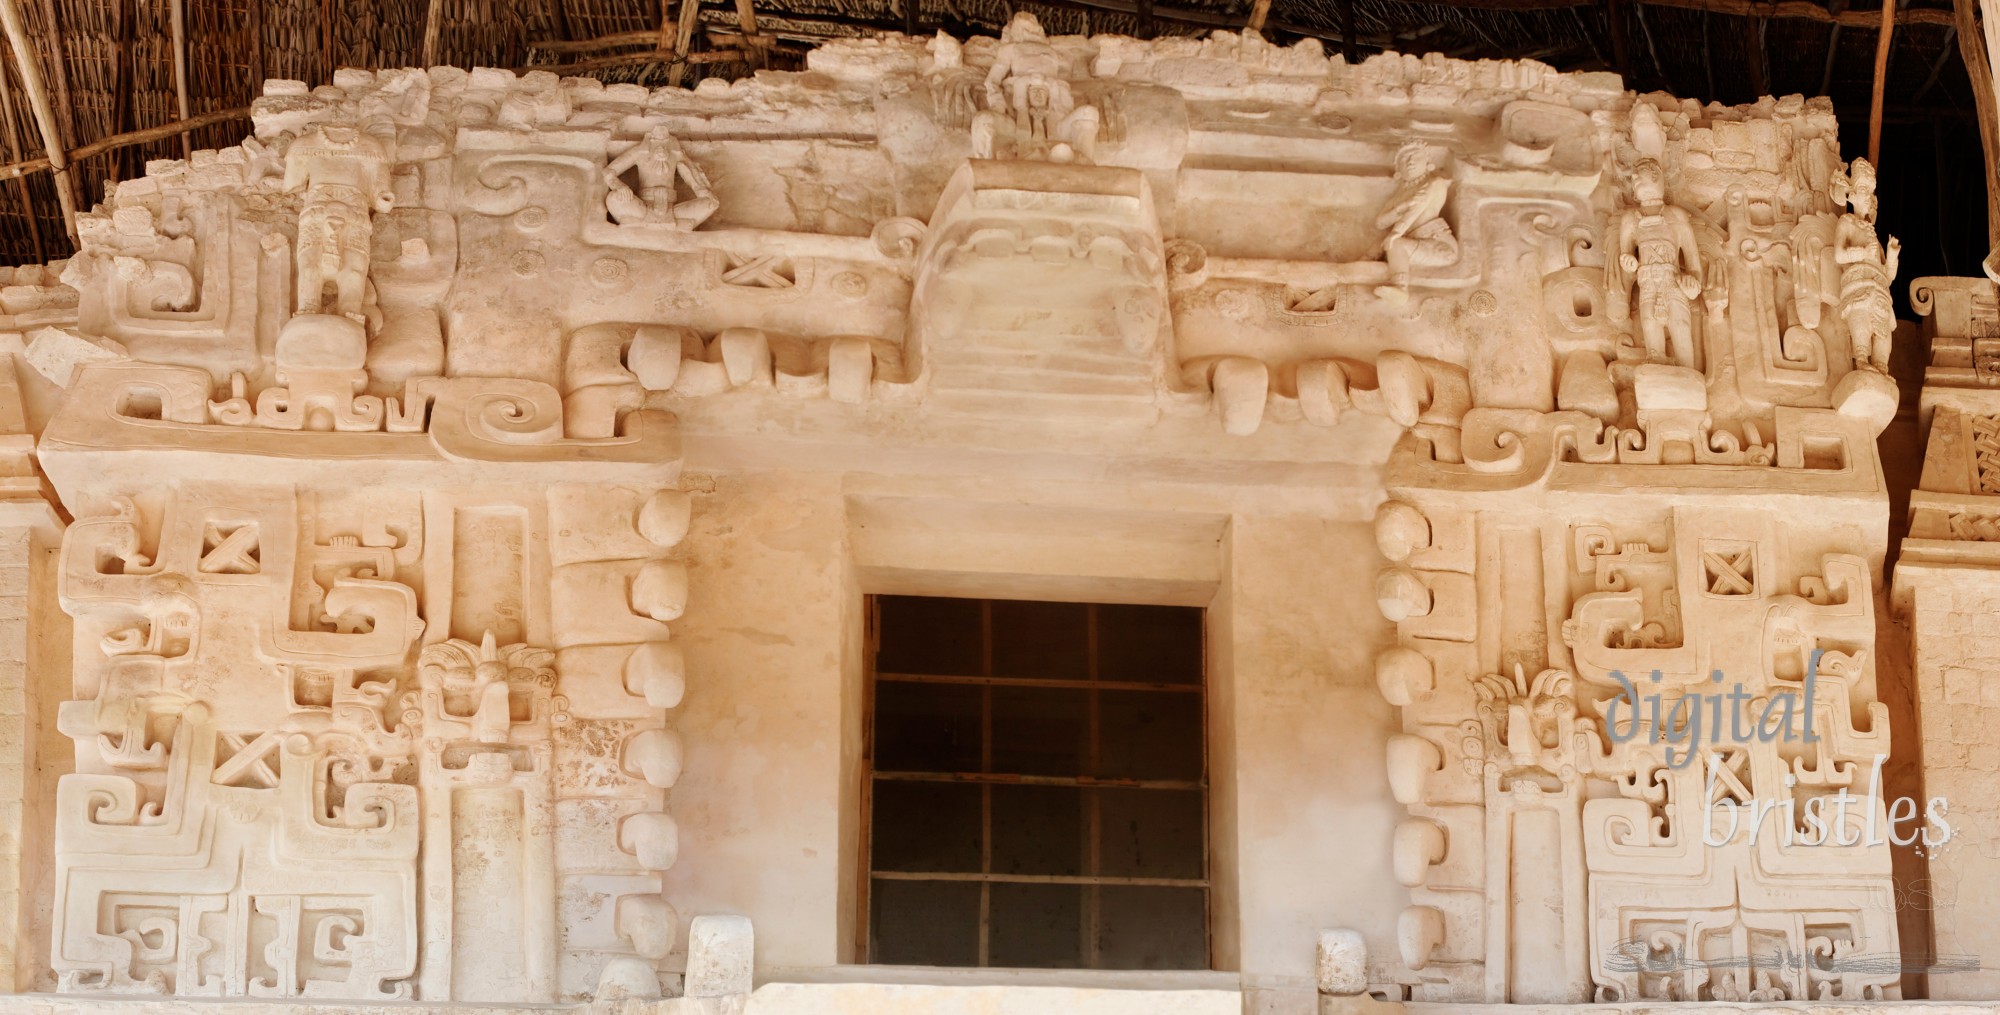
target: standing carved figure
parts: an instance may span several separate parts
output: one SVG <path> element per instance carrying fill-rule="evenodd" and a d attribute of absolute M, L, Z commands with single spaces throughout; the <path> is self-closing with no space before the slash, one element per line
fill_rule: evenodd
<path fill-rule="evenodd" d="M 1632 187 L 1637 206 L 1622 213 L 1616 226 L 1616 257 L 1607 267 L 1607 283 L 1613 320 L 1628 319 L 1633 288 L 1637 290 L 1637 324 L 1649 360 L 1672 362 L 1691 367 L 1695 364 L 1692 302 L 1702 291 L 1702 265 L 1690 218 L 1685 210 L 1666 203 L 1662 167 L 1653 159 L 1641 159 L 1632 169 Z"/>
<path fill-rule="evenodd" d="M 612 161 L 603 172 L 607 187 L 607 208 L 612 218 L 621 225 L 646 223 L 667 224 L 680 231 L 693 231 L 720 207 L 707 176 L 682 150 L 678 141 L 665 126 L 656 126 Z M 639 185 L 636 191 L 622 179 L 628 170 L 635 174 Z M 688 197 L 681 196 L 684 187 Z"/>
<path fill-rule="evenodd" d="M 1069 83 L 1061 77 L 1062 55 L 1050 44 L 1038 19 L 1026 11 L 1016 13 L 1005 29 L 984 85 L 988 108 L 975 115 L 971 128 L 974 153 L 979 158 L 995 158 L 995 140 L 1004 122 L 1010 130 L 1017 158 L 1044 156 L 1055 162 L 1092 161 L 1101 118 L 1095 106 L 1077 104 Z"/>
<path fill-rule="evenodd" d="M 285 155 L 285 189 L 289 192 L 305 191 L 299 215 L 296 251 L 297 314 L 340 314 L 360 322 L 363 309 L 373 232 L 372 215 L 389 211 L 394 202 L 389 154 L 383 142 L 351 125 L 319 125 L 293 142 Z"/>
<path fill-rule="evenodd" d="M 1459 245 L 1449 223 L 1442 216 L 1452 182 L 1442 172 L 1443 148 L 1421 141 L 1411 141 L 1399 148 L 1395 160 L 1396 187 L 1376 221 L 1376 227 L 1388 231 L 1379 249 L 1388 266 L 1388 283 L 1374 290 L 1379 297 L 1399 304 L 1407 301 L 1411 268 L 1449 265 L 1458 257 Z"/>
<path fill-rule="evenodd" d="M 1844 194 L 1835 194 L 1851 208 L 1841 216 L 1835 231 L 1834 258 L 1840 269 L 1839 313 L 1848 330 L 1855 368 L 1887 373 L 1895 325 L 1891 286 L 1898 270 L 1900 241 L 1892 237 L 1885 250 L 1876 233 L 1876 173 L 1867 159 L 1856 158 L 1851 165 Z"/>

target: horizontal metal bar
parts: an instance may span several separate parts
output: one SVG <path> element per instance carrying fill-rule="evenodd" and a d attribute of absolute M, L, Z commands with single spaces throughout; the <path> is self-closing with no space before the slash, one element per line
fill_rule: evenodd
<path fill-rule="evenodd" d="M 1202 684 L 1120 681 L 1105 679 L 1049 679 L 1026 677 L 1002 677 L 878 672 L 875 679 L 886 682 L 988 686 L 1007 686 L 1136 691 L 1161 691 L 1187 693 L 1201 693 L 1204 689 Z"/>
<path fill-rule="evenodd" d="M 875 771 L 872 776 L 879 781 L 897 781 L 1008 784 L 1126 789 L 1195 791 L 1207 788 L 1203 781 L 1113 779 L 1084 776 L 1056 776 L 971 772 L 923 772 Z"/>
<path fill-rule="evenodd" d="M 871 877 L 883 880 L 992 883 L 1057 884 L 1207 888 L 1211 885 L 1207 879 L 1123 877 L 1103 875 L 1047 875 L 926 872 L 871 871 Z"/>

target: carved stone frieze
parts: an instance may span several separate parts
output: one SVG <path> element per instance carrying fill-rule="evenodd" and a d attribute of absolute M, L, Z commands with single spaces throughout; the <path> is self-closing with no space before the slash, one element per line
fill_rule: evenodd
<path fill-rule="evenodd" d="M 340 70 L 329 85 L 268 81 L 242 144 L 152 164 L 78 219 L 80 251 L 65 264 L 0 275 L 0 333 L 18 334 L 36 417 L 35 464 L 71 516 L 54 579 L 75 631 L 68 697 L 56 712 L 75 761 L 55 792 L 49 986 L 63 991 L 536 1004 L 750 986 L 699 949 L 748 946 L 748 929 L 722 920 L 687 935 L 668 889 L 682 840 L 672 801 L 686 751 L 735 764 L 718 724 L 681 743 L 682 612 L 709 587 L 742 598 L 727 563 L 691 571 L 682 447 L 696 471 L 894 472 L 944 501 L 976 483 L 1140 483 L 1162 503 L 1210 481 L 1275 492 L 1277 515 L 1361 519 L 1382 496 L 1375 598 L 1396 642 L 1377 658 L 1394 826 L 1395 950 L 1340 978 L 1416 1000 L 1459 1002 L 1880 1001 L 1899 997 L 1899 977 L 1830 959 L 1899 952 L 1888 849 L 1874 842 L 1802 841 L 1768 817 L 1865 794 L 1891 739 L 1876 688 L 1874 594 L 1888 504 L 1875 442 L 1898 405 L 1889 365 L 1897 242 L 1876 237 L 1872 167 L 1842 164 L 1831 104 L 1795 96 L 1729 108 L 1630 92 L 1611 74 L 1561 74 L 1542 64 L 1381 55 L 1356 63 L 1242 32 L 1191 38 L 1053 37 L 1020 12 L 1000 39 L 879 37 L 827 43 L 799 71 L 662 89 L 489 69 Z M 1916 537 L 1990 544 L 2000 529 L 2000 407 L 1938 402 Z M 1933 369 L 1990 388 L 2000 353 L 1992 289 L 1921 280 L 1918 302 L 1955 321 Z M 1621 707 L 1651 696 L 1664 712 L 1738 688 L 1727 723 L 1793 697 L 1814 739 L 1673 741 L 1671 723 Z M 1206 518 L 1264 510 L 1232 491 L 1194 502 Z M 831 957 L 836 931 L 794 934 Z"/>

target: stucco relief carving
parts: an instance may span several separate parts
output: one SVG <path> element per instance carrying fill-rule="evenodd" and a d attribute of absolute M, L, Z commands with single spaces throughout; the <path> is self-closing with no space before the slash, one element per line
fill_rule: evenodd
<path fill-rule="evenodd" d="M 826 45 L 805 72 L 661 91 L 489 69 L 341 73 L 329 87 L 271 82 L 244 145 L 153 166 L 79 221 L 84 247 L 63 271 L 74 307 L 43 276 L 0 290 L 0 311 L 54 330 L 37 365 L 65 394 L 40 443 L 40 463 L 75 514 L 60 564 L 63 604 L 77 619 L 75 696 L 61 712 L 79 759 L 59 798 L 56 967 L 63 990 L 544 1002 L 649 988 L 679 952 L 682 916 L 660 890 L 680 844 L 669 802 L 685 750 L 670 720 L 688 681 L 671 629 L 701 585 L 679 556 L 692 509 L 678 484 L 681 425 L 802 435 L 854 429 L 889 442 L 1051 433 L 1235 443 L 1249 460 L 1337 448 L 1386 467 L 1377 599 L 1400 636 L 1376 673 L 1403 723 L 1387 759 L 1392 794 L 1410 813 L 1394 835 L 1400 953 L 1368 967 L 1375 984 L 1427 1000 L 1888 999 L 1895 977 L 1760 965 L 1759 955 L 1896 952 L 1885 849 L 1699 836 L 1713 817 L 1863 790 L 1888 728 L 1874 691 L 1871 550 L 1883 492 L 1872 443 L 1896 407 L 1883 309 L 1896 251 L 1875 241 L 1867 166 L 1841 167 L 1830 106 L 1794 97 L 1730 109 L 1632 95 L 1604 75 L 1561 75 L 1542 65 L 1381 56 L 1356 65 L 1245 33 L 1197 39 L 1049 38 L 1023 13 L 1000 40 L 878 38 Z M 1817 688 L 1813 746 L 1723 743 L 1692 764 L 1612 714 L 1619 675 L 1672 701 L 1704 690 L 1716 669 L 1758 702 Z M 1826 508 L 1790 521 L 1740 495 L 1773 488 Z M 1991 493 L 1980 451 L 1957 462 L 1967 496 Z M 1708 972 L 1653 972 L 1665 954 L 1715 960 Z M 1973 450 L 1993 446 L 1989 412 L 1965 419 Z"/>

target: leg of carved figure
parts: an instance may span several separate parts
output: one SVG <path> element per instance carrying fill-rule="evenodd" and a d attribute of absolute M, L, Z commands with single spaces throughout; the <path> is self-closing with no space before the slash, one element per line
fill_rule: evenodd
<path fill-rule="evenodd" d="M 340 269 L 335 278 L 337 303 L 334 311 L 345 316 L 356 317 L 361 315 L 364 302 L 369 257 L 365 248 L 358 250 L 351 248 L 343 248 Z"/>
<path fill-rule="evenodd" d="M 1080 161 L 1087 163 L 1094 162 L 1095 144 L 1101 125 L 1101 115 L 1095 106 L 1085 105 L 1078 107 L 1065 117 L 1060 129 L 1063 138 L 1072 146 Z"/>
<path fill-rule="evenodd" d="M 672 216 L 676 228 L 683 231 L 693 231 L 719 208 L 719 200 L 712 195 L 703 195 L 678 203 L 673 207 Z"/>
<path fill-rule="evenodd" d="M 1665 322 L 1661 319 L 1660 296 L 1657 292 L 1642 291 L 1638 319 L 1639 328 L 1648 360 L 1653 361 L 1664 360 L 1667 356 L 1667 331 Z"/>
<path fill-rule="evenodd" d="M 645 220 L 649 210 L 645 202 L 627 188 L 621 185 L 609 191 L 606 200 L 608 214 L 613 221 L 621 225 L 638 223 Z"/>
<path fill-rule="evenodd" d="M 323 294 L 324 277 L 321 271 L 328 224 L 324 208 L 308 206 L 300 212 L 296 247 L 295 314 L 315 314 L 320 312 L 320 305 Z"/>
<path fill-rule="evenodd" d="M 1846 310 L 1842 316 L 1849 333 L 1852 360 L 1855 369 L 1871 369 L 1874 344 L 1874 329 L 1867 308 L 1855 306 Z"/>
<path fill-rule="evenodd" d="M 1402 237 L 1388 241 L 1384 255 L 1388 268 L 1388 283 L 1378 287 L 1374 290 L 1377 296 L 1392 303 L 1401 304 L 1407 302 L 1411 255 L 1410 242 Z"/>
<path fill-rule="evenodd" d="M 973 158 L 993 159 L 995 137 L 997 129 L 997 118 L 991 110 L 982 110 L 973 117 L 970 132 L 970 139 Z"/>
<path fill-rule="evenodd" d="M 1684 297 L 1670 299 L 1666 328 L 1674 361 L 1682 366 L 1692 369 L 1697 367 L 1695 346 L 1692 325 L 1692 301 Z"/>

